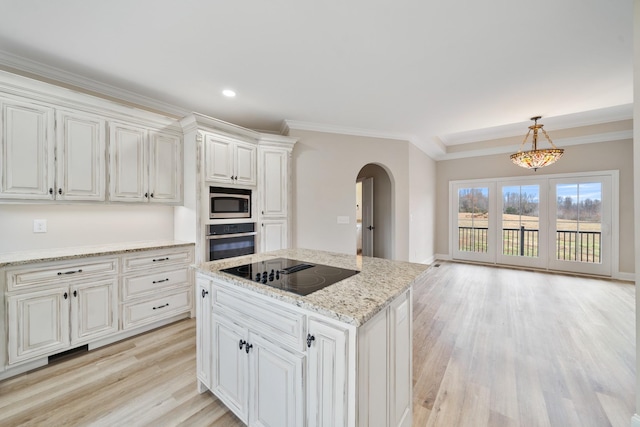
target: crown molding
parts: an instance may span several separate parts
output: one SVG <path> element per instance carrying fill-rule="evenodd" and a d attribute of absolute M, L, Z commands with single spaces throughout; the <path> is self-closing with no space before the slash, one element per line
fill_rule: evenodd
<path fill-rule="evenodd" d="M 633 138 L 633 130 L 620 131 L 597 134 L 568 138 L 554 139 L 555 144 L 560 148 L 571 146 L 596 143 L 619 141 Z M 450 160 L 490 155 L 514 153 L 517 149 L 514 144 L 509 146 L 505 146 L 465 151 L 445 154 L 434 159 L 438 161 L 445 160 Z"/>
<path fill-rule="evenodd" d="M 430 142 L 425 141 L 413 135 L 400 133 L 386 132 L 346 126 L 330 125 L 312 122 L 289 120 L 288 119 L 283 121 L 280 132 L 284 135 L 288 135 L 291 130 L 299 130 L 338 134 L 365 137 L 406 141 L 414 145 L 430 157 L 434 159 L 446 153 L 446 147 L 436 138 Z"/>
<path fill-rule="evenodd" d="M 540 121 L 549 129 L 554 130 L 566 129 L 600 124 L 632 119 L 633 117 L 633 104 L 624 104 L 605 108 L 558 116 L 543 117 Z M 527 128 L 531 125 L 531 120 L 521 122 L 486 128 L 438 136 L 445 146 L 458 145 L 476 142 L 519 136 L 523 137 L 526 133 Z"/>
<path fill-rule="evenodd" d="M 0 50 L 0 69 L 49 83 L 56 83 L 68 86 L 73 89 L 95 96 L 105 97 L 108 99 L 125 101 L 142 108 L 180 118 L 191 113 L 189 110 L 129 91 L 70 72 Z"/>

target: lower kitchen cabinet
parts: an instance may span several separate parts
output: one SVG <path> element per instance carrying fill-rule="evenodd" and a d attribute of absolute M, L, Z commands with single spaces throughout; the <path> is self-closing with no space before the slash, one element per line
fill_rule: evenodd
<path fill-rule="evenodd" d="M 199 391 L 210 389 L 233 413 L 250 426 L 293 426 L 326 427 L 386 426 L 409 427 L 412 421 L 411 289 L 398 296 L 368 321 L 358 327 L 235 285 L 219 277 L 212 278 L 206 274 L 197 273 L 198 293 L 208 289 L 209 294 L 200 295 L 205 309 L 210 313 L 197 316 L 197 346 Z M 207 383 L 206 366 L 210 366 L 210 387 Z M 212 342 L 208 342 L 205 335 L 210 327 Z M 209 355 L 212 364 L 207 365 Z"/>
<path fill-rule="evenodd" d="M 117 332 L 118 328 L 117 311 L 117 279 L 107 279 L 92 283 L 75 285 L 11 296 L 8 297 L 9 315 L 9 350 L 9 365 L 39 356 L 46 355 L 65 350 L 71 346 L 80 345 L 88 341 Z"/>
<path fill-rule="evenodd" d="M 211 359 L 212 343 L 212 327 L 211 318 L 212 314 L 211 289 L 209 281 L 198 278 L 196 284 L 195 305 L 197 322 L 196 322 L 197 362 L 197 368 L 198 388 L 200 393 L 212 387 L 211 382 L 211 373 L 212 363 Z"/>
<path fill-rule="evenodd" d="M 327 322 L 320 318 L 310 316 L 308 320 L 308 375 L 307 379 L 308 427 L 335 427 L 347 425 L 347 384 L 348 348 L 349 330 Z"/>
<path fill-rule="evenodd" d="M 40 356 L 51 354 L 67 349 L 70 342 L 69 325 L 69 287 L 63 287 L 7 297 L 8 315 L 8 365 L 13 364 Z"/>
<path fill-rule="evenodd" d="M 94 348 L 140 333 L 193 313 L 193 272 L 189 270 L 194 254 L 193 245 L 181 245 L 161 249 L 153 248 L 136 249 L 129 253 L 106 256 L 82 256 L 60 261 L 20 262 L 0 268 L 0 289 L 7 311 L 0 324 L 1 348 L 7 350 L 0 355 L 0 380 L 48 363 L 47 357 L 84 345 Z"/>
<path fill-rule="evenodd" d="M 242 421 L 252 426 L 293 427 L 304 425 L 303 370 L 305 355 L 282 348 L 248 329 L 231 322 L 219 318 L 213 315 L 213 365 L 214 369 L 213 382 L 213 391 Z"/>
<path fill-rule="evenodd" d="M 263 220 L 261 223 L 261 252 L 268 252 L 288 248 L 288 235 L 287 231 L 288 229 L 287 220 Z"/>

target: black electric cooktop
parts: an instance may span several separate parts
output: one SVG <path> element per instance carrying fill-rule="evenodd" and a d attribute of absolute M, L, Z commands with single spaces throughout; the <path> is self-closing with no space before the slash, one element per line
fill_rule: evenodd
<path fill-rule="evenodd" d="M 307 295 L 359 273 L 359 271 L 340 268 L 321 264 L 311 263 L 285 258 L 276 258 L 256 263 L 248 264 L 220 270 L 221 271 L 266 285 L 303 296 Z"/>

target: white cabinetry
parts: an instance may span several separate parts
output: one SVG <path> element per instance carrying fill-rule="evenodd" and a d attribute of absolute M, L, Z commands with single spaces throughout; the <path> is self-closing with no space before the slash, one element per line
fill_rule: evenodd
<path fill-rule="evenodd" d="M 410 427 L 412 420 L 412 390 L 411 289 L 398 296 L 362 326 L 356 327 L 305 309 L 238 287 L 219 278 L 199 273 L 198 283 L 210 283 L 212 317 L 198 316 L 197 323 L 208 322 L 198 330 L 205 331 L 211 325 L 213 342 L 198 338 L 197 343 L 206 347 L 197 351 L 198 358 L 206 358 L 211 355 L 211 385 L 207 386 L 205 376 L 198 367 L 200 392 L 208 388 L 244 422 L 251 426 L 289 426 L 328 427 L 383 426 Z M 197 366 L 207 366 L 204 359 Z"/>
<path fill-rule="evenodd" d="M 116 341 L 193 314 L 193 273 L 190 269 L 194 256 L 193 245 L 179 245 L 162 248 L 145 248 L 118 255 L 84 256 L 68 260 L 21 262 L 0 268 L 0 300 L 7 309 L 6 315 L 0 319 L 0 348 L 5 349 L 0 355 L 0 380 L 47 363 L 46 357 L 86 344 L 90 349 Z M 211 303 L 209 298 L 208 309 L 202 311 L 210 316 Z M 200 336 L 206 337 L 211 334 L 206 332 Z"/>
<path fill-rule="evenodd" d="M 292 427 L 304 425 L 305 407 L 303 380 L 305 357 L 303 350 L 304 316 L 298 313 L 291 313 L 260 299 L 228 287 L 223 283 L 212 280 L 213 315 L 211 321 L 213 332 L 211 390 L 241 419 L 250 426 L 273 426 Z"/>
<path fill-rule="evenodd" d="M 121 296 L 121 309 L 122 329 L 126 330 L 139 327 L 181 314 L 193 311 L 193 294 L 191 272 L 188 267 L 193 261 L 193 251 L 191 247 L 147 251 L 123 256 L 123 270 Z"/>
<path fill-rule="evenodd" d="M 106 123 L 104 119 L 78 111 L 68 110 L 60 110 L 54 113 L 53 108 L 21 101 L 2 100 L 3 155 L 0 167 L 2 171 L 2 181 L 0 198 L 46 200 L 105 201 L 105 145 Z"/>
<path fill-rule="evenodd" d="M 257 146 L 254 144 L 237 140 L 219 135 L 205 133 L 205 181 L 216 182 L 224 184 L 240 184 L 248 186 L 256 186 L 256 160 Z"/>
<path fill-rule="evenodd" d="M 262 140 L 258 150 L 259 168 L 259 194 L 260 248 L 261 252 L 283 249 L 289 247 L 289 223 L 290 173 L 290 160 L 293 144 L 289 139 L 280 141 L 273 137 L 267 140 Z"/>
<path fill-rule="evenodd" d="M 0 198 L 31 199 L 42 199 L 47 200 L 52 198 L 49 191 L 53 192 L 55 171 L 54 140 L 54 113 L 52 108 L 40 104 L 6 99 L 0 99 L 2 111 L 1 125 L 2 131 L 0 162 L 1 179 L 0 184 Z"/>
<path fill-rule="evenodd" d="M 289 247 L 288 246 L 288 221 L 285 219 L 272 220 L 261 220 L 261 245 L 261 252 L 273 251 Z"/>
<path fill-rule="evenodd" d="M 106 169 L 105 139 L 106 131 L 106 121 L 98 117 L 78 112 L 61 110 L 57 112 L 56 185 L 53 186 L 56 200 L 105 201 L 106 185 L 105 179 Z"/>
<path fill-rule="evenodd" d="M 107 197 L 107 189 L 111 190 L 110 201 L 145 202 L 176 204 L 182 203 L 183 179 L 182 173 L 183 157 L 182 133 L 173 119 L 40 82 L 7 73 L 0 73 L 0 200 L 86 202 L 104 202 Z M 107 173 L 111 175 L 107 185 Z M 107 160 L 111 168 L 107 171 Z"/>
<path fill-rule="evenodd" d="M 211 286 L 209 281 L 199 277 L 196 283 L 196 293 L 195 297 L 196 315 L 197 321 L 196 325 L 197 357 L 197 368 L 198 388 L 201 394 L 207 389 L 212 388 L 211 381 L 211 375 L 212 327 L 212 321 Z"/>
<path fill-rule="evenodd" d="M 115 333 L 118 329 L 117 302 L 117 259 L 112 257 L 89 261 L 53 263 L 8 269 L 6 273 L 8 289 L 7 295 L 8 311 L 8 364 L 10 365 L 65 350 L 71 346 L 80 345 L 92 340 Z"/>
<path fill-rule="evenodd" d="M 328 322 L 322 318 L 310 316 L 308 320 L 308 377 L 307 386 L 308 418 L 308 427 L 339 427 L 348 425 L 347 397 L 348 393 L 347 385 L 348 347 L 349 333 L 348 329 Z"/>
<path fill-rule="evenodd" d="M 134 125 L 122 123 L 112 123 L 110 129 L 110 193 L 109 197 L 111 201 L 130 202 L 177 203 L 181 202 L 182 146 L 181 139 L 176 135 L 150 131 L 145 128 Z"/>

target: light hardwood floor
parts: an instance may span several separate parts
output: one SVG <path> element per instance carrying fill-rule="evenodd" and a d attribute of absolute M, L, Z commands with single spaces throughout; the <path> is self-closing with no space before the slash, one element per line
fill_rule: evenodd
<path fill-rule="evenodd" d="M 432 267 L 428 281 L 414 290 L 414 426 L 444 427 L 463 426 L 628 426 L 634 410 L 635 394 L 635 287 L 628 283 L 454 263 L 441 263 L 440 267 Z M 58 361 L 42 369 L 0 382 L 0 426 L 34 425 L 53 426 L 93 425 L 98 426 L 242 426 L 210 393 L 199 395 L 196 390 L 195 371 L 195 321 L 191 319 L 103 348 Z"/>

